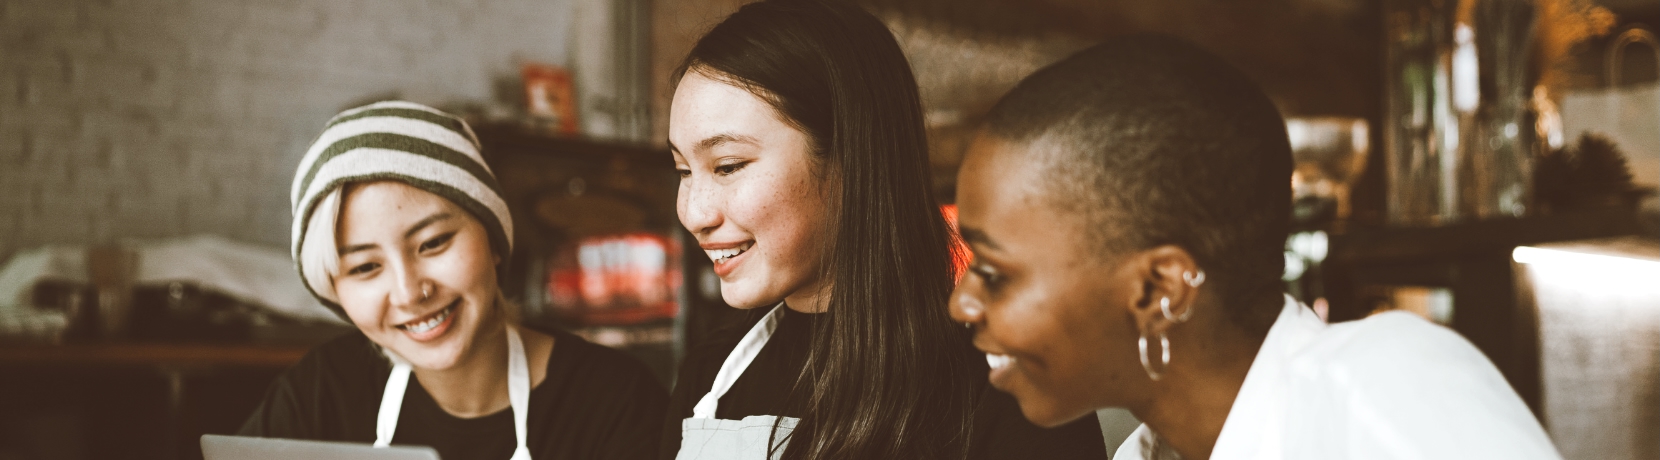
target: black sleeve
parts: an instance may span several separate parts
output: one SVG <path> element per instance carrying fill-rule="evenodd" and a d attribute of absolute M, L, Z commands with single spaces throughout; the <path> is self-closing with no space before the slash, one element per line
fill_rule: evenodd
<path fill-rule="evenodd" d="M 315 422 L 317 400 L 314 383 L 318 381 L 318 367 L 316 352 L 308 354 L 303 360 L 281 374 L 269 387 L 262 401 L 238 431 L 238 435 L 260 437 L 300 439 L 319 439 L 318 427 Z"/>
<path fill-rule="evenodd" d="M 390 372 L 390 367 L 372 347 L 368 339 L 358 332 L 352 332 L 330 341 L 313 349 L 295 365 L 282 373 L 271 385 L 262 401 L 238 431 L 238 435 L 263 437 L 337 441 L 367 442 L 374 439 L 374 419 L 384 382 Z"/>
<path fill-rule="evenodd" d="M 613 377 L 595 381 L 594 394 L 609 393 L 615 396 L 606 398 L 616 402 L 611 408 L 600 412 L 603 420 L 590 420 L 586 423 L 603 423 L 613 428 L 597 439 L 574 440 L 570 442 L 597 442 L 597 450 L 602 453 L 599 458 L 625 460 L 649 460 L 658 456 L 659 448 L 657 441 L 661 422 L 668 405 L 668 394 L 656 377 L 642 363 L 623 353 L 591 344 L 582 345 L 604 349 L 605 356 L 599 358 L 614 364 Z"/>
<path fill-rule="evenodd" d="M 971 458 L 982 460 L 1023 459 L 1077 459 L 1104 460 L 1108 458 L 1098 421 L 1095 416 L 1087 416 L 1058 427 L 1047 429 L 1039 427 L 1026 420 L 1013 397 L 987 385 L 981 397 L 975 423 L 975 435 L 971 449 Z"/>

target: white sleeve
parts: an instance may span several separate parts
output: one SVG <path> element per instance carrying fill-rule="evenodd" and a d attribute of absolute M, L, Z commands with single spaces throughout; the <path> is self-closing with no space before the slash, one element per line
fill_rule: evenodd
<path fill-rule="evenodd" d="M 1493 459 L 1520 460 L 1561 458 L 1536 418 L 1490 361 L 1462 336 L 1407 313 L 1385 313 L 1365 320 L 1334 326 L 1290 364 L 1287 422 L 1287 459 Z"/>

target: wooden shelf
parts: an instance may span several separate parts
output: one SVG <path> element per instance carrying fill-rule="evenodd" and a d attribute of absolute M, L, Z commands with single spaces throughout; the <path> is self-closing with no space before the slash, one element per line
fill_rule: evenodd
<path fill-rule="evenodd" d="M 1399 262 L 1419 260 L 1433 260 L 1492 251 L 1509 251 L 1518 246 L 1555 242 L 1634 235 L 1657 236 L 1655 226 L 1660 225 L 1660 216 L 1621 212 L 1603 212 L 1478 221 L 1431 227 L 1365 229 L 1333 235 L 1329 259 L 1358 262 Z"/>
<path fill-rule="evenodd" d="M 103 344 L 32 345 L 14 345 L 0 346 L 0 366 L 111 367 L 204 368 L 223 367 L 284 368 L 295 364 L 309 351 L 311 347 L 289 345 L 213 344 L 113 343 Z"/>

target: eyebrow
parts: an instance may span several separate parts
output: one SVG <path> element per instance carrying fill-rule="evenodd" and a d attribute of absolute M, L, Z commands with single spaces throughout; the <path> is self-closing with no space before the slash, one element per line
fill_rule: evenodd
<path fill-rule="evenodd" d="M 406 239 L 423 229 L 437 222 L 448 220 L 454 217 L 450 212 L 440 211 L 421 220 L 414 224 L 405 232 L 404 237 Z M 360 244 L 339 248 L 339 255 L 342 257 L 355 252 L 371 249 L 375 246 L 372 244 Z"/>
<path fill-rule="evenodd" d="M 978 244 L 994 250 L 1003 250 L 1000 246 L 984 232 L 976 228 L 965 226 L 959 226 L 959 233 L 966 244 Z"/>
<path fill-rule="evenodd" d="M 754 145 L 759 145 L 759 141 L 753 137 L 745 135 L 730 133 L 720 133 L 701 140 L 694 145 L 693 152 L 711 149 L 730 143 L 738 143 Z M 682 152 L 671 140 L 669 143 L 672 150 L 676 152 Z"/>

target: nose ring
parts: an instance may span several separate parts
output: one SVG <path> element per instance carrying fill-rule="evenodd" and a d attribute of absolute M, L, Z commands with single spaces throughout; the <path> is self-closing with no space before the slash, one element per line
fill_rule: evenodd
<path fill-rule="evenodd" d="M 430 298 L 430 285 L 423 282 L 421 286 L 422 290 L 421 293 L 422 295 L 421 300 L 426 300 Z"/>

